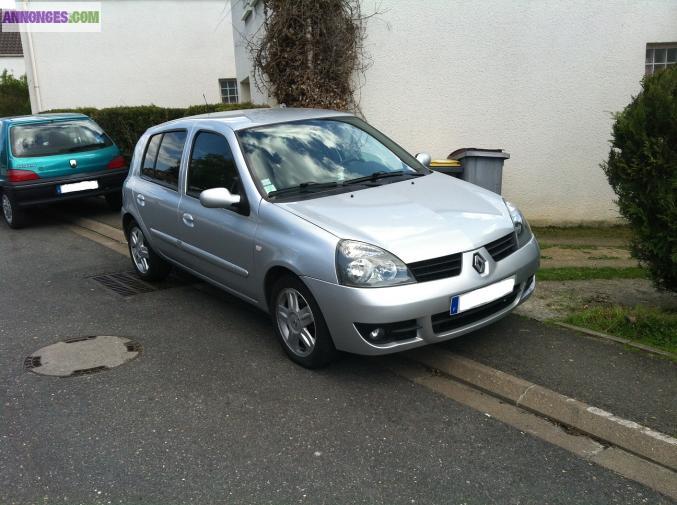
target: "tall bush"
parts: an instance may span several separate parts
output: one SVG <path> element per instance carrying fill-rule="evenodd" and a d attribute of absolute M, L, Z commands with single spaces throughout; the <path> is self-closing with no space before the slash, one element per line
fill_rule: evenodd
<path fill-rule="evenodd" d="M 5 69 L 0 75 L 0 117 L 30 114 L 31 110 L 27 80 L 26 75 L 16 78 Z"/>
<path fill-rule="evenodd" d="M 247 41 L 255 71 L 254 77 L 257 87 L 265 90 L 280 103 L 284 103 L 289 106 L 326 108 L 342 110 L 358 110 L 356 87 L 370 63 L 364 48 L 366 20 L 371 16 L 362 15 L 359 0 L 262 0 L 265 15 L 262 27 Z"/>
<path fill-rule="evenodd" d="M 611 148 L 608 160 L 602 167 L 616 195 L 620 212 L 629 222 L 633 230 L 631 249 L 633 256 L 649 269 L 652 279 L 658 287 L 677 292 L 677 64 L 642 80 L 642 90 L 623 111 L 616 114 Z"/>
<path fill-rule="evenodd" d="M 74 112 L 86 114 L 99 124 L 116 143 L 125 156 L 130 157 L 135 145 L 142 134 L 150 127 L 168 121 L 188 116 L 205 113 L 263 107 L 249 103 L 225 104 L 212 104 L 196 105 L 185 108 L 166 108 L 153 105 L 145 106 L 124 106 L 98 109 L 89 107 L 70 109 L 57 109 L 48 112 Z"/>

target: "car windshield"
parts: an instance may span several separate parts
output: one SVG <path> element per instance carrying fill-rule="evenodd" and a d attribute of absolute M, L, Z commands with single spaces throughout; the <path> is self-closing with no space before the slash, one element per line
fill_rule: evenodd
<path fill-rule="evenodd" d="M 426 170 L 417 160 L 382 134 L 357 117 L 304 120 L 250 128 L 237 133 L 253 175 L 265 193 L 273 196 L 293 187 L 307 191 L 334 188 L 360 178 L 372 179 L 423 174 Z"/>
<path fill-rule="evenodd" d="M 37 157 L 70 153 L 103 148 L 112 145 L 112 141 L 97 124 L 90 120 L 72 120 L 44 123 L 34 123 L 11 126 L 10 137 L 12 153 L 15 157 Z"/>

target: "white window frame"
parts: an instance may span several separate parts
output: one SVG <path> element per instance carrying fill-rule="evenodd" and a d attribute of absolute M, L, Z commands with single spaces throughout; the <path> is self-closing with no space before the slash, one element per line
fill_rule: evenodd
<path fill-rule="evenodd" d="M 647 43 L 646 47 L 645 66 L 645 75 L 653 75 L 658 70 L 664 69 L 671 65 L 677 64 L 677 42 L 669 42 L 667 43 Z M 657 50 L 661 54 L 663 54 L 663 59 L 656 60 Z"/>
<path fill-rule="evenodd" d="M 235 103 L 239 103 L 239 93 L 237 79 L 235 78 L 221 78 L 218 80 L 220 93 L 222 103 L 227 103 L 231 104 Z"/>

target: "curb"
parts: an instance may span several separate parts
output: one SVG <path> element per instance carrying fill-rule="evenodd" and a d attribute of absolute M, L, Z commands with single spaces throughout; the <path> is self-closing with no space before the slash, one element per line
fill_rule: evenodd
<path fill-rule="evenodd" d="M 674 359 L 677 358 L 674 354 L 643 344 L 635 342 L 631 340 L 597 331 L 578 326 L 556 321 L 552 321 L 552 323 L 558 326 L 583 333 L 591 336 L 605 339 L 630 346 L 644 351 L 663 356 Z"/>
<path fill-rule="evenodd" d="M 677 439 L 630 421 L 617 417 L 610 413 L 535 384 L 441 349 L 417 349 L 404 355 L 430 368 L 438 370 L 461 381 L 476 387 L 504 400 L 587 434 L 597 439 L 625 450 L 673 470 L 677 470 Z"/>
<path fill-rule="evenodd" d="M 77 217 L 67 214 L 61 214 L 60 217 L 64 220 L 68 222 L 99 234 L 105 237 L 125 245 L 127 242 L 122 230 L 98 221 L 92 219 L 81 217 Z"/>

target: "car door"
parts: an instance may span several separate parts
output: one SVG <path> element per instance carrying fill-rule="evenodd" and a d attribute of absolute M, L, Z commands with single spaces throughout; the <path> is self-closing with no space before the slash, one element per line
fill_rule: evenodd
<path fill-rule="evenodd" d="M 255 292 L 251 282 L 254 236 L 256 228 L 255 220 L 251 214 L 241 182 L 240 174 L 228 141 L 222 134 L 207 130 L 198 130 L 194 136 L 187 165 L 184 187 L 185 192 L 179 204 L 179 238 L 182 243 L 182 256 L 186 265 L 224 286 L 246 296 L 253 296 Z M 203 207 L 198 199 L 201 192 L 216 187 L 225 187 L 232 193 L 241 195 L 241 203 L 228 209 L 210 208 Z"/>
<path fill-rule="evenodd" d="M 177 237 L 178 217 L 178 209 L 180 198 L 178 185 L 180 168 L 186 137 L 186 130 L 173 130 L 152 135 L 148 141 L 143 158 L 139 176 L 132 187 L 134 202 L 154 248 L 161 253 L 171 258 L 175 258 L 178 252 L 179 242 Z"/>

